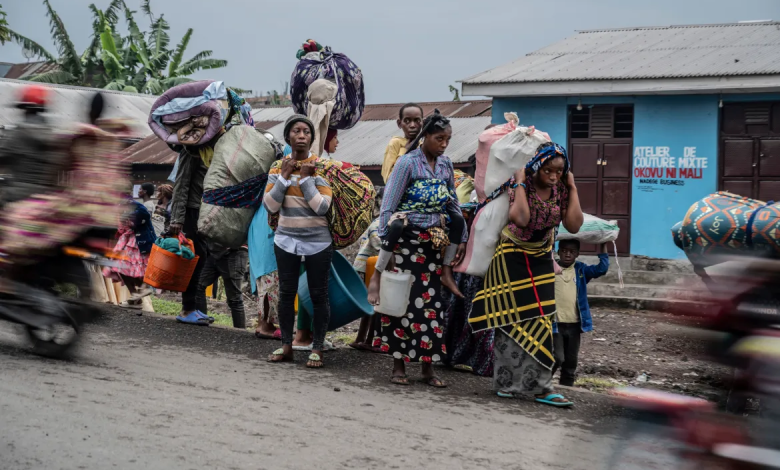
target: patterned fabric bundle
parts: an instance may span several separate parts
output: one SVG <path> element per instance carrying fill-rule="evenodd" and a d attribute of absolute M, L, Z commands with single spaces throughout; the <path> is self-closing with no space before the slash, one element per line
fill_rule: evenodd
<path fill-rule="evenodd" d="M 446 206 L 447 202 L 452 196 L 448 189 L 446 181 L 439 179 L 421 179 L 415 181 L 407 188 L 402 201 L 399 205 L 397 210 L 403 212 L 407 212 L 411 211 L 422 214 L 435 214 L 446 213 Z"/>
<path fill-rule="evenodd" d="M 684 219 L 672 228 L 674 243 L 685 252 L 689 259 L 695 264 L 704 265 L 708 264 L 706 258 L 713 255 L 732 255 L 747 251 L 750 255 L 776 258 L 780 257 L 780 203 L 767 203 L 726 192 L 719 192 L 710 195 L 693 204 L 688 211 Z"/>
<path fill-rule="evenodd" d="M 333 129 L 345 130 L 353 127 L 361 118 L 365 104 L 363 77 L 361 69 L 345 55 L 340 53 L 334 53 L 328 46 L 321 51 L 308 53 L 299 60 L 292 74 L 291 81 L 291 96 L 293 108 L 295 113 L 306 115 L 308 107 L 307 96 L 308 86 L 318 79 L 326 79 L 336 82 L 338 89 L 335 105 L 330 118 L 329 127 Z"/>
<path fill-rule="evenodd" d="M 556 309 L 554 284 L 555 278 L 553 261 L 550 255 L 552 245 L 548 239 L 543 243 L 532 244 L 527 242 L 519 245 L 507 240 L 500 244 L 492 260 L 482 288 L 474 297 L 473 308 L 469 320 L 474 332 L 499 328 L 508 335 L 526 352 L 547 369 L 552 369 L 554 364 L 552 328 L 553 316 Z"/>
<path fill-rule="evenodd" d="M 351 245 L 356 242 L 372 222 L 373 209 L 376 192 L 369 178 L 359 170 L 359 167 L 339 161 L 319 159 L 315 165 L 317 174 L 323 177 L 330 184 L 333 196 L 330 208 L 327 214 L 328 221 L 335 249 L 340 249 Z M 269 214 L 269 224 L 275 231 L 278 224 L 278 214 Z M 281 168 L 282 160 L 275 162 L 272 168 Z"/>
<path fill-rule="evenodd" d="M 454 183 L 456 190 L 456 194 L 458 201 L 462 204 L 470 202 L 472 193 L 475 189 L 474 181 L 473 178 L 462 171 L 456 169 L 454 172 Z"/>

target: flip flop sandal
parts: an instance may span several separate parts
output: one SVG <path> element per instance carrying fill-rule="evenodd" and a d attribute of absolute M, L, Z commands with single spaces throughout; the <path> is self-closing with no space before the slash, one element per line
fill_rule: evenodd
<path fill-rule="evenodd" d="M 205 318 L 196 314 L 199 313 L 194 311 L 185 316 L 178 315 L 176 318 L 176 321 L 183 323 L 194 325 L 203 326 L 209 326 L 209 321 Z"/>
<path fill-rule="evenodd" d="M 306 365 L 307 368 L 311 368 L 316 369 L 324 367 L 321 356 L 317 354 L 313 353 L 308 356 L 308 361 Z M 310 365 L 313 363 L 319 363 L 319 365 Z"/>
<path fill-rule="evenodd" d="M 363 343 L 353 343 L 348 345 L 349 347 L 359 351 L 369 352 L 373 352 L 374 350 L 375 349 L 370 346 Z"/>
<path fill-rule="evenodd" d="M 392 376 L 391 377 L 390 382 L 397 385 L 407 386 L 411 385 L 409 381 L 408 380 L 408 375 L 394 375 Z"/>
<path fill-rule="evenodd" d="M 254 334 L 256 338 L 261 339 L 277 339 L 273 336 L 275 335 L 270 335 L 258 332 L 256 330 Z"/>
<path fill-rule="evenodd" d="M 278 348 L 280 349 L 275 350 L 269 357 L 267 361 L 273 363 L 292 362 L 294 358 L 284 355 L 284 349 L 282 348 Z M 274 360 L 273 357 L 282 357 L 282 359 Z"/>
<path fill-rule="evenodd" d="M 574 404 L 568 400 L 564 402 L 558 402 L 552 401 L 557 398 L 559 399 L 566 400 L 565 397 L 559 394 L 551 393 L 542 398 L 535 398 L 536 402 L 556 407 L 564 408 L 573 406 Z"/>
<path fill-rule="evenodd" d="M 458 371 L 472 373 L 474 369 L 470 366 L 462 364 L 457 364 L 453 366 L 453 369 Z"/>
<path fill-rule="evenodd" d="M 215 318 L 213 316 L 209 316 L 198 310 L 196 310 L 195 313 L 199 315 L 198 316 L 205 319 L 211 324 L 215 322 Z"/>
<path fill-rule="evenodd" d="M 515 397 L 514 393 L 510 392 L 502 391 L 498 391 L 497 394 L 498 397 L 505 398 L 515 398 Z"/>
<path fill-rule="evenodd" d="M 439 377 L 433 376 L 434 377 L 420 379 L 421 382 L 429 386 L 436 388 L 447 388 L 447 386 Z"/>
<path fill-rule="evenodd" d="M 304 346 L 293 346 L 293 350 L 296 351 L 312 351 L 313 349 L 313 343 L 308 344 L 310 345 Z M 334 350 L 335 348 L 331 342 L 327 340 L 325 340 L 323 344 L 323 352 Z"/>

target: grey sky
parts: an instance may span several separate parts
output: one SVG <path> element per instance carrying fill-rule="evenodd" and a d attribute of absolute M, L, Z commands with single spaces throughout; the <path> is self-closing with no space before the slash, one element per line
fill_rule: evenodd
<path fill-rule="evenodd" d="M 155 14 L 164 14 L 171 25 L 171 38 L 176 44 L 189 26 L 196 30 L 188 48 L 190 55 L 205 49 L 214 50 L 214 57 L 229 60 L 226 69 L 202 72 L 196 77 L 222 79 L 231 85 L 259 92 L 281 88 L 294 67 L 296 52 L 304 40 L 313 38 L 352 58 L 364 71 L 368 103 L 447 100 L 451 98 L 448 85 L 481 71 L 497 66 L 584 29 L 663 25 L 736 22 L 741 20 L 780 19 L 780 0 L 657 0 L 651 1 L 621 0 L 494 0 L 487 2 L 472 0 L 328 0 L 152 0 Z M 50 37 L 48 20 L 41 0 L 0 0 L 7 12 L 11 28 L 37 41 L 55 53 Z M 104 9 L 110 0 L 50 0 L 64 22 L 79 52 L 86 48 L 91 30 L 90 2 Z M 0 61 L 25 62 L 18 45 L 8 43 L 0 49 Z M 135 19 L 144 29 L 149 21 L 139 12 Z M 132 9 L 139 10 L 140 0 L 126 0 Z"/>

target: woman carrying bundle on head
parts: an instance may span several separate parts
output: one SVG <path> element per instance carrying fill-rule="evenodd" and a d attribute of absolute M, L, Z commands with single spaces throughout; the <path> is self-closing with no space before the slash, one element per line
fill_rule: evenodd
<path fill-rule="evenodd" d="M 561 222 L 570 233 L 577 233 L 584 222 L 573 175 L 569 170 L 569 162 L 564 147 L 554 143 L 544 143 L 525 167 L 518 171 L 510 181 L 510 202 L 509 223 L 502 233 L 502 239 L 492 260 L 481 290 L 476 293 L 469 321 L 474 332 L 496 328 L 494 353 L 495 357 L 493 387 L 500 397 L 510 398 L 518 394 L 533 394 L 537 402 L 559 407 L 572 406 L 571 402 L 553 391 L 551 384 L 552 372 L 555 362 L 553 350 L 553 324 L 556 312 L 554 263 L 551 254 L 555 238 L 555 230 Z"/>
<path fill-rule="evenodd" d="M 447 386 L 434 374 L 432 363 L 440 361 L 447 353 L 443 340 L 442 264 L 456 264 L 462 259 L 467 235 L 465 223 L 458 224 L 453 215 L 460 215 L 460 208 L 455 197 L 453 164 L 444 154 L 452 135 L 450 121 L 437 111 L 426 119 L 420 132 L 409 146 L 410 152 L 398 159 L 387 183 L 380 213 L 379 234 L 383 241 L 372 282 L 374 302 L 378 296 L 379 287 L 378 274 L 387 268 L 391 258 L 395 256 L 396 266 L 400 271 L 412 274 L 413 280 L 407 314 L 399 318 L 381 315 L 381 350 L 394 356 L 394 365 L 391 382 L 400 385 L 410 384 L 405 369 L 406 362 L 421 362 L 423 381 L 431 386 L 439 388 Z M 451 218 L 449 238 L 444 231 L 446 218 L 449 214 Z"/>

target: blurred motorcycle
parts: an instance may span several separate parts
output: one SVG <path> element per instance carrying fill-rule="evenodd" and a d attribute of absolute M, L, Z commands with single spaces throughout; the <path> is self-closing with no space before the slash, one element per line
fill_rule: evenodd
<path fill-rule="evenodd" d="M 63 247 L 53 256 L 39 258 L 38 262 L 22 266 L 11 265 L 6 261 L 0 263 L 0 274 L 3 278 L 0 284 L 0 319 L 23 326 L 36 354 L 54 358 L 65 358 L 78 341 L 84 325 L 98 318 L 101 311 L 97 304 L 91 303 L 92 287 L 87 265 L 109 266 L 119 261 L 111 251 L 111 241 L 114 237 L 115 228 L 94 228 L 69 245 Z"/>
<path fill-rule="evenodd" d="M 709 281 L 719 289 L 712 289 L 714 298 L 713 309 L 702 314 L 683 313 L 686 318 L 694 321 L 710 332 L 709 348 L 712 359 L 735 369 L 734 379 L 725 402 L 725 412 L 717 410 L 715 404 L 696 398 L 645 389 L 623 388 L 613 392 L 622 404 L 632 410 L 633 415 L 610 463 L 612 469 L 688 469 L 696 468 L 719 469 L 780 469 L 780 287 L 780 260 L 739 260 Z M 747 399 L 757 400 L 760 405 L 758 413 L 753 416 L 743 415 Z"/>

